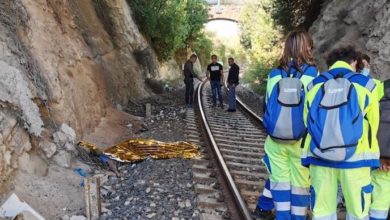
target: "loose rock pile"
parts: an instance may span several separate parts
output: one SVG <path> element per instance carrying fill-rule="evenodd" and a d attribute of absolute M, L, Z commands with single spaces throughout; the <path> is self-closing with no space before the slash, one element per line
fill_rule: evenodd
<path fill-rule="evenodd" d="M 171 159 L 167 160 L 147 160 L 137 164 L 122 166 L 120 170 L 124 177 L 119 178 L 112 176 L 102 185 L 103 205 L 104 219 L 157 219 L 161 220 L 166 219 L 190 219 L 198 214 L 194 214 L 195 205 L 195 195 L 193 187 L 191 170 L 189 161 L 178 159 Z"/>
<path fill-rule="evenodd" d="M 255 113 L 259 115 L 263 115 L 263 106 L 264 96 L 258 94 L 245 87 L 241 86 L 238 86 L 237 89 L 237 95 L 245 104 L 249 105 L 249 106 Z"/>
<path fill-rule="evenodd" d="M 177 220 L 186 219 L 197 219 L 199 213 L 196 209 L 195 193 L 193 184 L 190 160 L 177 159 L 159 160 L 151 160 L 149 159 L 136 164 L 123 165 L 119 169 L 123 177 L 118 178 L 113 176 L 104 181 L 101 188 L 101 192 L 103 196 L 103 218 L 108 219 L 156 219 L 160 220 L 169 219 Z M 151 117 L 144 121 L 147 130 L 139 134 L 138 137 L 143 138 L 152 138 L 163 141 L 174 141 L 185 140 L 185 125 L 183 118 L 185 113 L 183 95 L 184 90 L 180 89 L 156 96 L 138 103 L 134 103 L 129 107 L 128 111 L 133 114 L 141 116 L 145 116 L 145 104 L 150 102 L 153 107 Z"/>
<path fill-rule="evenodd" d="M 44 153 L 47 158 L 52 158 L 53 161 L 58 165 L 65 168 L 70 168 L 72 160 L 72 155 L 76 155 L 77 151 L 75 147 L 76 137 L 76 133 L 71 127 L 64 123 L 61 126 L 59 130 L 53 134 L 53 139 L 54 143 L 47 140 L 44 140 L 39 143 L 40 148 Z"/>

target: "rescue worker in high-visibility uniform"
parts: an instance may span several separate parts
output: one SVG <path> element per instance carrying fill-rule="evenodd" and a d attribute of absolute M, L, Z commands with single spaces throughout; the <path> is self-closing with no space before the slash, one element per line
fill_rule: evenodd
<path fill-rule="evenodd" d="M 372 172 L 372 185 L 373 183 L 372 203 L 370 209 L 370 220 L 384 220 L 388 219 L 389 210 L 390 206 L 390 161 L 388 158 L 387 160 L 383 159 L 381 162 L 381 168 Z"/>
<path fill-rule="evenodd" d="M 377 100 L 379 101 L 384 95 L 384 86 L 383 82 L 377 79 L 373 78 L 371 74 L 370 63 L 370 58 L 367 54 L 363 54 L 362 57 L 362 61 L 364 65 L 364 67 L 363 69 L 360 73 L 368 77 L 373 79 L 376 84 L 376 86 L 373 91 L 374 94 L 372 95 L 375 95 Z"/>
<path fill-rule="evenodd" d="M 388 121 L 390 113 L 390 89 L 384 86 L 378 89 L 383 89 L 383 93 L 385 97 L 380 105 L 381 110 L 380 129 L 381 129 L 378 133 L 378 139 L 381 150 L 381 165 L 380 169 L 372 171 L 372 183 L 373 185 L 372 202 L 370 209 L 370 220 L 384 220 L 388 219 L 390 204 L 390 152 L 389 145 L 390 147 L 389 139 L 390 133 L 389 129 L 390 125 L 390 122 Z"/>
<path fill-rule="evenodd" d="M 327 80 L 330 74 L 335 79 L 342 77 L 349 80 L 352 87 L 355 92 L 353 96 L 357 98 L 357 105 L 359 109 L 354 109 L 361 112 L 358 117 L 361 119 L 361 135 L 354 146 L 356 149 L 351 155 L 347 144 L 344 148 L 334 147 L 317 149 L 323 145 L 323 138 L 319 144 L 309 131 L 305 141 L 304 148 L 302 154 L 302 164 L 310 168 L 311 194 L 311 206 L 314 220 L 318 219 L 337 220 L 337 204 L 336 199 L 337 195 L 338 181 L 341 185 L 345 199 L 347 211 L 347 219 L 367 219 L 371 201 L 371 194 L 373 188 L 371 184 L 371 169 L 379 167 L 379 151 L 378 142 L 376 136 L 378 130 L 379 120 L 379 105 L 377 99 L 373 93 L 372 93 L 376 85 L 373 80 L 361 74 L 354 74 L 364 68 L 361 59 L 361 53 L 351 46 L 347 46 L 334 50 L 328 55 L 327 64 L 330 68 L 328 72 L 323 73 L 315 79 L 308 87 L 309 90 L 307 94 L 304 114 L 305 120 L 310 132 L 310 127 L 309 122 L 314 124 L 323 119 L 317 118 L 312 119 L 310 113 L 315 114 L 311 110 L 320 92 L 332 95 L 344 91 L 339 90 L 335 90 L 330 87 L 324 89 L 323 85 Z M 345 140 L 345 136 L 331 137 L 324 133 L 335 132 L 346 132 L 342 134 L 354 135 L 354 131 L 341 131 L 339 123 L 338 118 L 351 116 L 345 115 L 339 117 L 322 130 L 322 137 L 329 137 L 326 141 L 333 142 L 337 139 Z M 344 150 L 348 153 L 341 155 L 332 155 L 335 157 L 346 157 L 337 161 L 332 158 L 325 159 L 327 153 L 331 153 L 339 150 Z M 330 111 L 327 105 L 328 99 L 324 101 L 325 97 L 320 103 L 326 111 Z M 341 107 L 336 105 L 335 108 Z"/>
<path fill-rule="evenodd" d="M 257 202 L 256 207 L 251 214 L 252 217 L 256 219 L 269 220 L 271 220 L 275 218 L 275 217 L 272 211 L 274 208 L 274 203 L 272 197 L 270 186 L 270 181 L 268 178 L 265 183 L 264 188 L 262 193 L 259 197 Z M 263 161 L 268 160 L 268 156 L 266 154 L 263 159 Z"/>
<path fill-rule="evenodd" d="M 276 219 L 280 220 L 299 219 L 306 219 L 307 209 L 309 202 L 309 170 L 301 165 L 300 159 L 301 147 L 301 139 L 292 142 L 287 141 L 285 142 L 277 140 L 268 134 L 265 143 L 265 150 L 267 157 L 264 161 L 269 173 L 271 193 L 275 208 Z M 315 66 L 314 59 L 312 54 L 313 42 L 310 34 L 304 31 L 294 31 L 289 33 L 285 41 L 279 67 L 272 70 L 269 75 L 267 83 L 267 95 L 266 99 L 269 99 L 274 88 L 283 77 L 282 72 L 289 73 L 289 77 L 293 77 L 297 74 L 301 75 L 300 80 L 305 91 L 307 86 L 317 75 L 318 71 Z M 298 116 L 303 118 L 303 115 Z"/>

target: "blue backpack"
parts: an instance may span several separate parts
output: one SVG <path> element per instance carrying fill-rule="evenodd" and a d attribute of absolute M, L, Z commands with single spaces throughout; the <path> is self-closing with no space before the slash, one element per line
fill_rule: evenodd
<path fill-rule="evenodd" d="M 363 114 L 359 105 L 358 96 L 356 89 L 350 79 L 356 74 L 352 72 L 343 75 L 334 77 L 331 73 L 325 72 L 321 76 L 326 78 L 326 80 L 316 94 L 311 105 L 308 110 L 308 114 L 307 123 L 308 131 L 312 138 L 310 145 L 311 152 L 317 157 L 327 161 L 340 162 L 346 161 L 353 156 L 356 150 L 359 140 L 362 136 L 363 132 Z"/>
<path fill-rule="evenodd" d="M 272 138 L 276 141 L 297 141 L 306 135 L 306 129 L 303 118 L 303 113 L 305 96 L 304 85 L 300 79 L 305 71 L 301 72 L 297 71 L 293 74 L 288 73 L 281 69 L 280 70 L 281 78 L 274 87 L 268 97 L 266 102 L 263 121 L 264 126 L 271 138 Z"/>

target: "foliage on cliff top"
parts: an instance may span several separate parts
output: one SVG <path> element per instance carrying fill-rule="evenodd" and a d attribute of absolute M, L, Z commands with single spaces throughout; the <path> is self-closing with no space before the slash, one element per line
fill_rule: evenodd
<path fill-rule="evenodd" d="M 308 30 L 312 24 L 317 18 L 320 13 L 323 4 L 326 0 L 273 0 L 272 12 L 272 16 L 274 20 L 275 20 L 277 24 L 282 26 L 285 33 L 298 28 L 302 28 Z"/>
<path fill-rule="evenodd" d="M 255 3 L 252 2 L 245 5 L 240 18 L 241 42 L 245 49 L 249 60 L 251 61 L 247 70 L 244 76 L 244 82 L 248 83 L 253 90 L 260 93 L 264 93 L 265 89 L 267 75 L 277 61 L 281 50 L 281 46 L 282 30 L 280 26 L 276 25 L 274 20 L 270 15 L 273 8 L 273 0 L 260 0 Z"/>
<path fill-rule="evenodd" d="M 170 58 L 174 55 L 175 51 L 181 48 L 191 47 L 202 35 L 203 24 L 207 22 L 208 14 L 206 2 L 202 0 L 127 0 L 133 11 L 133 15 L 140 30 L 152 45 L 161 60 L 166 60 Z"/>

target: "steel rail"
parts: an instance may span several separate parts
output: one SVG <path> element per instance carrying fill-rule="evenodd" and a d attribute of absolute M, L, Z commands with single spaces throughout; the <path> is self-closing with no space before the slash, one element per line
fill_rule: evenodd
<path fill-rule="evenodd" d="M 253 118 L 262 125 L 263 121 L 263 118 L 258 115 L 248 106 L 236 95 L 236 100 L 239 105 L 243 111 L 244 110 L 246 112 Z M 225 75 L 224 86 L 226 89 L 226 91 L 229 91 L 227 84 L 227 79 L 226 75 Z M 228 73 L 228 71 L 224 71 L 224 74 L 227 73 Z M 244 71 L 245 70 L 240 70 L 240 73 Z"/>
<path fill-rule="evenodd" d="M 230 191 L 233 195 L 234 200 L 235 198 L 235 203 L 239 209 L 240 213 L 243 218 L 241 219 L 250 220 L 254 219 L 251 216 L 246 203 L 243 199 L 239 191 L 229 170 L 223 157 L 215 140 L 207 119 L 203 108 L 202 97 L 202 91 L 206 81 L 204 81 L 198 86 L 197 91 L 198 104 L 199 110 L 201 115 L 202 123 L 206 132 L 208 139 L 217 159 L 217 163 L 218 163 L 222 171 L 223 176 L 226 181 Z"/>
<path fill-rule="evenodd" d="M 258 115 L 249 107 L 238 97 L 236 97 L 236 100 L 239 105 L 243 111 L 244 110 L 246 112 L 253 118 L 258 122 L 263 123 L 263 118 Z"/>

